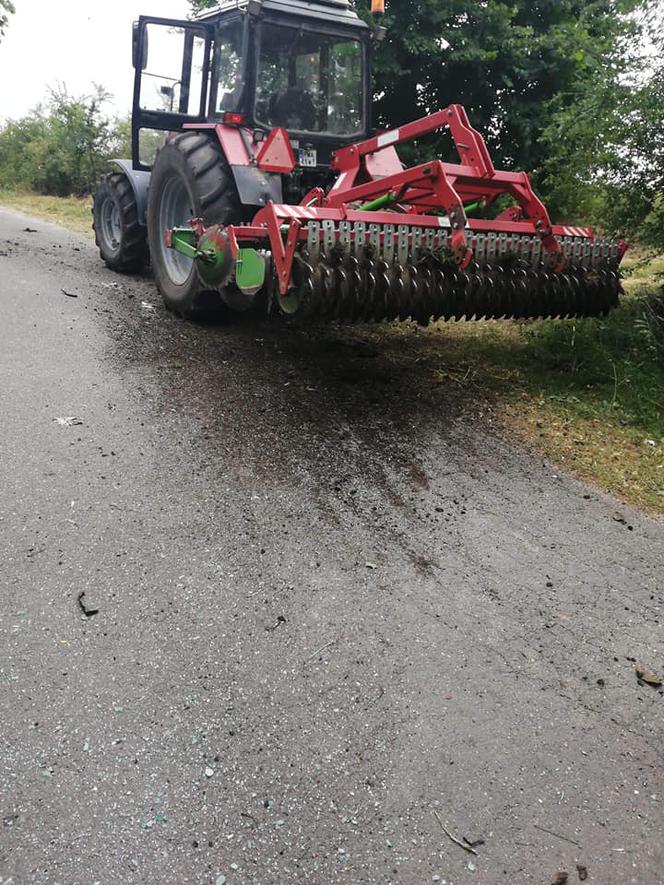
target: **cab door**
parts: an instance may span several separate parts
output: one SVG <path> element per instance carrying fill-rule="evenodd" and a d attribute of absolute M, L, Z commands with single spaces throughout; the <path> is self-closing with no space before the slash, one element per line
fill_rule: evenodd
<path fill-rule="evenodd" d="M 151 169 L 154 157 L 166 131 L 179 131 L 184 123 L 205 121 L 210 81 L 210 71 L 214 26 L 205 23 L 141 16 L 134 25 L 133 40 L 133 64 L 135 72 L 132 118 L 132 156 L 134 169 L 147 171 Z"/>

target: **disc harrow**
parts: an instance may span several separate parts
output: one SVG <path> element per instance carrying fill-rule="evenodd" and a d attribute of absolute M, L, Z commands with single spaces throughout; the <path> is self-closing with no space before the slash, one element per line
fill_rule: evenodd
<path fill-rule="evenodd" d="M 309 320 L 351 323 L 409 320 L 425 325 L 436 320 L 565 318 L 602 315 L 616 306 L 621 288 L 619 266 L 627 244 L 598 238 L 589 228 L 553 225 L 545 206 L 533 191 L 527 173 L 495 170 L 482 136 L 471 127 L 463 107 L 452 104 L 444 110 L 391 131 L 336 150 L 331 163 L 338 176 L 330 189 L 314 188 L 296 205 L 268 202 L 248 224 L 205 227 L 201 219 L 192 219 L 189 228 L 166 231 L 167 243 L 195 260 L 206 286 L 218 276 L 220 290 L 230 280 L 250 298 L 263 286 L 280 312 Z M 461 159 L 459 165 L 433 160 L 404 170 L 394 146 L 442 128 L 448 128 Z M 487 214 L 498 198 L 508 196 L 512 204 L 493 218 L 473 218 L 478 209 Z"/>

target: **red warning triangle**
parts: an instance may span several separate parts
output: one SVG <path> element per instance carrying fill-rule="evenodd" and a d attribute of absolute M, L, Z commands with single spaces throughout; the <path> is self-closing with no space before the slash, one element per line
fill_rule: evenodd
<path fill-rule="evenodd" d="M 272 129 L 263 143 L 257 156 L 257 164 L 261 170 L 286 174 L 292 172 L 296 163 L 294 154 L 286 130 L 280 126 Z"/>

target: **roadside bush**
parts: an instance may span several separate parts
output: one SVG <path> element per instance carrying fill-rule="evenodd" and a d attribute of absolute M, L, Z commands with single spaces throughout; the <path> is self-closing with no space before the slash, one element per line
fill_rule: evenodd
<path fill-rule="evenodd" d="M 664 192 L 657 194 L 653 202 L 651 210 L 646 216 L 641 229 L 642 239 L 648 244 L 660 249 L 664 249 Z"/>
<path fill-rule="evenodd" d="M 37 108 L 29 115 L 16 121 L 9 121 L 0 131 L 0 187 L 23 188 L 54 196 L 82 195 L 90 192 L 108 158 L 127 152 L 128 126 L 126 121 L 110 120 L 103 112 L 103 106 L 109 96 L 98 86 L 91 95 L 73 97 L 63 88 L 51 92 L 45 105 Z"/>

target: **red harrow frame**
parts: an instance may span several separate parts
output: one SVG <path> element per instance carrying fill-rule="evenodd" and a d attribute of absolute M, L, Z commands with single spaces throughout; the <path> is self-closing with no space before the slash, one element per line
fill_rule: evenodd
<path fill-rule="evenodd" d="M 316 187 L 297 205 L 271 203 L 257 213 L 251 223 L 204 229 L 198 219 L 192 224 L 207 246 L 221 248 L 236 268 L 250 249 L 274 265 L 264 278 L 282 312 L 344 320 L 411 318 L 425 324 L 432 318 L 574 316 L 604 313 L 616 304 L 620 288 L 619 264 L 627 247 L 626 243 L 597 239 L 590 228 L 552 225 L 547 209 L 533 191 L 527 173 L 495 170 L 483 137 L 470 125 L 464 107 L 454 104 L 440 112 L 335 151 L 331 165 L 339 174 L 328 193 Z M 394 146 L 447 127 L 460 158 L 459 165 L 435 160 L 404 169 Z M 512 198 L 515 203 L 492 220 L 468 218 L 469 204 L 489 206 L 502 194 Z M 271 157 L 274 170 L 288 172 L 289 158 L 283 168 Z M 288 139 L 283 132 L 286 153 L 291 154 Z M 242 274 L 236 274 L 238 287 L 243 290 Z M 246 291 L 257 289 L 253 279 Z"/>

